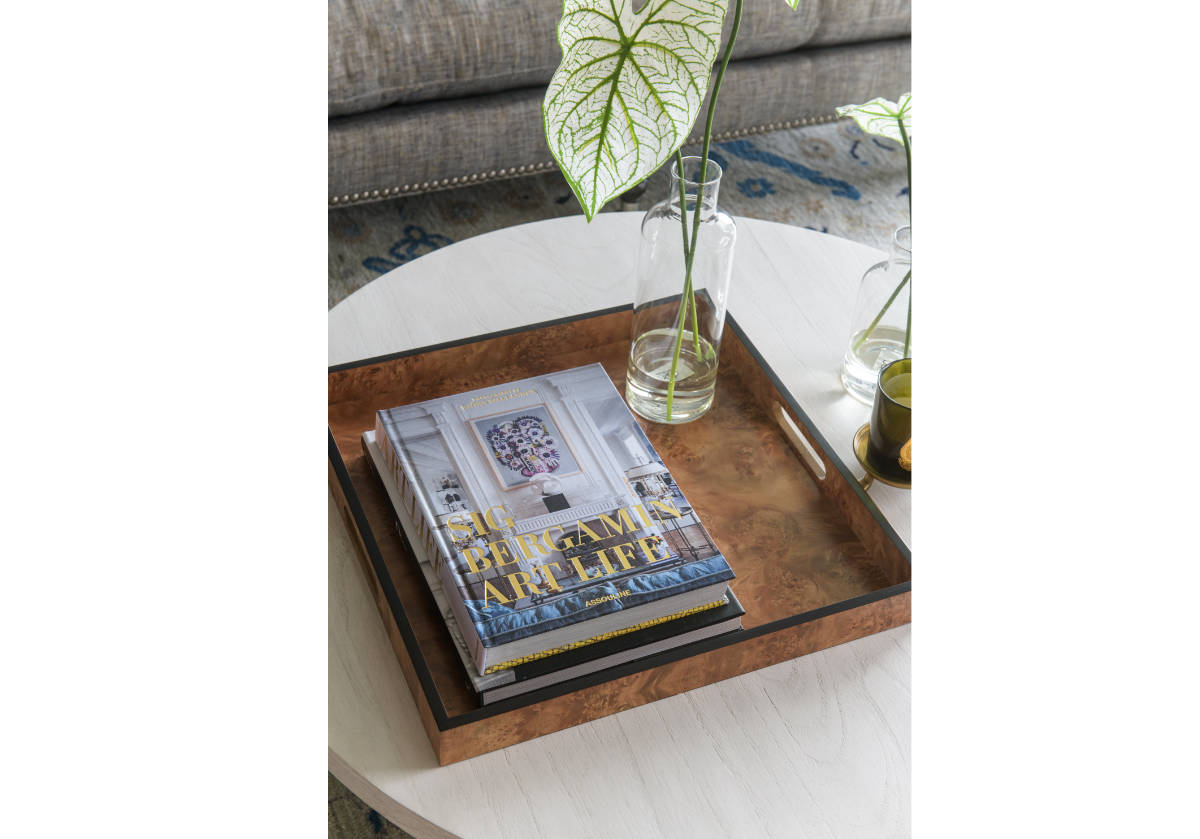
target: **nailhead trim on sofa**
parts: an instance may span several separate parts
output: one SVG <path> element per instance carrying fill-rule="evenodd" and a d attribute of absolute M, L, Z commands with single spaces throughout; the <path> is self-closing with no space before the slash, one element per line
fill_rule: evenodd
<path fill-rule="evenodd" d="M 493 170 L 455 177 L 359 192 L 340 196 L 332 196 L 329 200 L 329 207 L 341 207 L 404 195 L 428 193 L 470 184 L 513 178 L 554 169 L 557 163 L 550 161 Z M 756 134 L 810 125 L 829 123 L 838 119 L 835 115 L 822 114 L 725 132 L 713 137 L 714 143 Z M 701 137 L 691 138 L 690 143 L 700 142 Z"/>

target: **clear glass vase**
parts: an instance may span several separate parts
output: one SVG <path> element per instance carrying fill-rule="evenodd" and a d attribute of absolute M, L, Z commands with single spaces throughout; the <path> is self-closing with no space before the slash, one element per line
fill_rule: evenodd
<path fill-rule="evenodd" d="M 872 405 L 879 370 L 891 362 L 912 355 L 911 332 L 911 227 L 898 228 L 893 237 L 888 261 L 874 265 L 866 271 L 861 281 L 853 313 L 848 344 L 844 358 L 841 379 L 846 392 L 864 404 Z"/>
<path fill-rule="evenodd" d="M 642 223 L 630 353 L 627 367 L 626 400 L 633 411 L 653 422 L 677 424 L 693 421 L 706 414 L 713 402 L 736 236 L 734 219 L 716 206 L 723 169 L 710 158 L 702 185 L 699 181 L 699 156 L 683 157 L 683 173 L 672 163 L 669 195 L 647 211 Z M 691 273 L 691 294 L 687 294 L 681 190 L 687 211 L 686 236 L 690 242 L 697 204 L 701 218 Z"/>

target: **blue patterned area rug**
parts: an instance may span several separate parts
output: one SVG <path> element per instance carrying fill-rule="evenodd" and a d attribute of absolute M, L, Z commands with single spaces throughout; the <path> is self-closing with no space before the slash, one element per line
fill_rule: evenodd
<path fill-rule="evenodd" d="M 909 222 L 904 154 L 900 144 L 864 134 L 851 120 L 840 121 L 714 143 L 711 155 L 725 169 L 718 203 L 732 214 L 805 227 L 885 249 L 895 228 Z M 485 232 L 538 220 L 581 213 L 579 207 L 561 173 L 552 172 L 329 211 L 329 307 L 382 274 L 444 246 Z M 665 169 L 652 176 L 636 205 L 612 201 L 605 211 L 644 209 L 666 197 L 670 177 Z M 699 153 L 699 148 L 687 147 L 684 153 Z"/>

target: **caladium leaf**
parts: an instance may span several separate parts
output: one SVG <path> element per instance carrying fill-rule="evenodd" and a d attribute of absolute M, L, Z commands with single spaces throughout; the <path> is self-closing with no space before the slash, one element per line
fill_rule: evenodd
<path fill-rule="evenodd" d="M 904 93 L 896 103 L 882 98 L 877 98 L 862 105 L 848 105 L 839 107 L 835 110 L 839 117 L 852 117 L 864 132 L 885 137 L 903 143 L 904 141 L 900 128 L 901 121 L 904 127 L 904 133 L 911 137 L 911 93 Z"/>
<path fill-rule="evenodd" d="M 566 0 L 557 35 L 564 57 L 550 82 L 542 107 L 548 145 L 589 220 L 610 200 L 640 182 L 662 166 L 685 141 L 699 113 L 719 47 L 721 28 L 729 0 L 649 0 L 639 14 L 633 12 L 633 0 Z"/>

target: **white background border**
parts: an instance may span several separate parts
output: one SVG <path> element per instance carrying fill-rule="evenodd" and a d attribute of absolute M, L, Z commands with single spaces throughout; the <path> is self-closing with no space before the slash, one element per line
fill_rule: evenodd
<path fill-rule="evenodd" d="M 14 836 L 69 829 L 95 836 L 325 835 L 325 575 L 326 5 L 216 3 L 180 7 L 151 3 L 18 5 L 6 17 L 6 315 L 8 482 L 4 623 L 10 770 L 20 785 L 5 818 Z M 914 16 L 916 329 L 922 336 L 917 388 L 919 489 L 915 499 L 915 836 L 1163 836 L 1194 825 L 1195 686 L 1195 445 L 1196 193 L 1193 29 L 1176 10 L 1019 2 L 998 7 L 922 0 Z"/>

